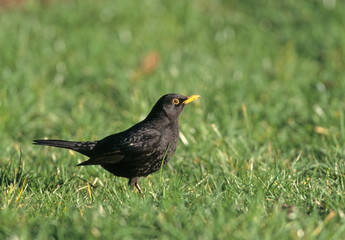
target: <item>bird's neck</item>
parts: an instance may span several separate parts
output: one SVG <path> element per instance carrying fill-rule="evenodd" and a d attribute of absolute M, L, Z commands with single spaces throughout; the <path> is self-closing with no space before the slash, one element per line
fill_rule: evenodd
<path fill-rule="evenodd" d="M 160 111 L 158 112 L 152 112 L 148 115 L 144 121 L 148 121 L 159 122 L 160 125 L 165 127 L 169 127 L 172 125 L 178 128 L 179 124 L 179 118 L 175 119 L 170 119 L 168 114 L 164 111 Z"/>

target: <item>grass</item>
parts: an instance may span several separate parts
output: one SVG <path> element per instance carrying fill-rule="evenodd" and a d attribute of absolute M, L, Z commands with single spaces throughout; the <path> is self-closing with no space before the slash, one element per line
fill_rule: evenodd
<path fill-rule="evenodd" d="M 342 239 L 345 234 L 345 163 L 344 159 L 345 139 L 345 60 L 344 3 L 340 1 L 206 1 L 202 0 L 188 1 L 82 1 L 29 1 L 18 6 L 0 8 L 0 143 L 0 239 L 129 239 L 141 238 L 182 239 Z M 186 107 L 180 118 L 181 141 L 175 155 L 162 171 L 141 180 L 140 185 L 146 197 L 143 201 L 136 190 L 128 188 L 126 179 L 117 178 L 98 167 L 75 167 L 77 163 L 86 160 L 83 156 L 64 150 L 33 146 L 31 140 L 44 137 L 77 140 L 98 139 L 127 128 L 144 117 L 158 98 L 169 91 L 187 95 L 200 94 L 202 98 Z"/>

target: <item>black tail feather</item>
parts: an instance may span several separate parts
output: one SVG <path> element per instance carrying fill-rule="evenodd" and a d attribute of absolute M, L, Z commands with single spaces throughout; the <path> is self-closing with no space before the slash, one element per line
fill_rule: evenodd
<path fill-rule="evenodd" d="M 56 140 L 33 140 L 33 144 L 36 145 L 40 145 L 56 147 L 61 148 L 70 149 L 74 151 L 78 152 L 82 154 L 90 157 L 91 151 L 93 148 L 97 143 L 97 141 L 80 142 L 76 141 Z"/>

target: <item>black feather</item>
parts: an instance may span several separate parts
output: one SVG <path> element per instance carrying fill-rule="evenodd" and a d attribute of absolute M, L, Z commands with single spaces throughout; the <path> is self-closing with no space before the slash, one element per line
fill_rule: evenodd
<path fill-rule="evenodd" d="M 96 145 L 97 141 L 91 141 L 81 142 L 75 141 L 57 140 L 33 140 L 33 144 L 36 145 L 42 145 L 55 147 L 69 149 L 73 150 L 82 154 L 90 157 L 91 152 L 94 146 Z"/>

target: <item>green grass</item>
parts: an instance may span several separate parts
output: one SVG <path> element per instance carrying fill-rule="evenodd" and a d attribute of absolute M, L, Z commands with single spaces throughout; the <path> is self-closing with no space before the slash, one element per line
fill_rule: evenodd
<path fill-rule="evenodd" d="M 0 239 L 136 239 L 140 238 L 177 239 L 341 239 L 345 236 L 345 23 L 343 1 L 266 1 L 262 0 L 230 1 L 158 1 L 154 0 L 134 1 L 81 1 L 30 1 L 20 6 L 0 10 Z M 76 167 L 85 157 L 65 150 L 31 145 L 31 140 L 44 137 L 77 140 L 98 139 L 127 128 L 142 119 L 161 95 L 174 91 L 185 95 L 200 94 L 202 98 L 186 107 L 180 118 L 180 130 L 187 141 L 180 141 L 176 154 L 162 171 L 141 180 L 140 185 L 146 196 L 144 201 L 135 189 L 128 188 L 126 179 L 116 178 L 99 167 Z M 144 57 L 158 53 L 158 63 L 151 72 L 142 68 Z"/>

